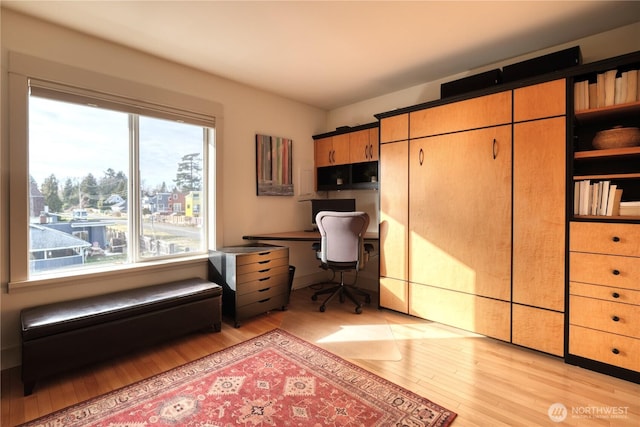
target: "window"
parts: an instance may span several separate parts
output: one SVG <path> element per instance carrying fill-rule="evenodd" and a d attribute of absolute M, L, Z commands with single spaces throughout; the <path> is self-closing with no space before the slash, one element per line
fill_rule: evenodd
<path fill-rule="evenodd" d="M 10 96 L 10 189 L 12 204 L 10 208 L 10 286 L 62 277 L 69 278 L 122 270 L 156 261 L 164 264 L 191 260 L 193 255 L 206 256 L 210 241 L 214 247 L 215 155 L 215 114 L 221 110 L 217 104 L 197 98 L 110 78 L 70 67 L 48 67 L 58 78 L 30 77 L 24 68 L 47 74 L 47 61 L 15 55 L 13 63 L 23 70 L 9 72 Z M 64 82 L 69 76 L 78 77 L 84 84 L 79 87 Z M 88 80 L 96 83 L 95 91 L 86 89 Z M 193 205 L 191 211 L 182 208 L 187 200 Z M 111 94 L 126 91 L 126 97 Z"/>

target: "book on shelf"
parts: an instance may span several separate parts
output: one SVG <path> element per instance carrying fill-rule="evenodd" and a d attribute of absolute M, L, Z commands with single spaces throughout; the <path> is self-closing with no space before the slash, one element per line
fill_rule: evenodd
<path fill-rule="evenodd" d="M 617 188 L 617 184 L 611 184 L 610 180 L 597 181 L 593 182 L 590 180 L 582 180 L 574 182 L 574 214 L 584 216 L 615 216 L 619 215 L 622 193 L 622 189 Z"/>
<path fill-rule="evenodd" d="M 594 81 L 584 80 L 574 82 L 574 107 L 575 111 L 581 111 L 585 110 L 635 102 L 640 100 L 640 71 L 636 69 L 618 72 L 617 68 L 597 74 Z"/>
<path fill-rule="evenodd" d="M 619 215 L 624 216 L 640 216 L 640 201 L 628 201 L 626 202 L 620 202 L 619 209 Z"/>

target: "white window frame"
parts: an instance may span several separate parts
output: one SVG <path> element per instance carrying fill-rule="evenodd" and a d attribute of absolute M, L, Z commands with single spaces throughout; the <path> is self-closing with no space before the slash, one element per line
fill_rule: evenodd
<path fill-rule="evenodd" d="M 201 263 L 208 253 L 167 259 L 134 260 L 130 263 L 98 269 L 55 272 L 50 275 L 29 277 L 29 212 L 28 109 L 30 82 L 37 81 L 39 87 L 46 90 L 61 91 L 67 96 L 98 96 L 103 104 L 126 102 L 130 112 L 148 116 L 149 109 L 154 109 L 162 118 L 177 111 L 189 117 L 191 123 L 212 128 L 214 133 L 204 154 L 203 167 L 205 171 L 212 170 L 216 177 L 210 176 L 207 188 L 205 213 L 206 217 L 205 249 L 214 249 L 223 237 L 217 231 L 221 216 L 217 214 L 216 196 L 221 189 L 220 170 L 218 161 L 222 120 L 222 106 L 212 101 L 101 74 L 21 54 L 9 52 L 9 158 L 11 166 L 9 173 L 9 191 L 11 202 L 9 206 L 9 219 L 11 224 L 9 236 L 9 291 L 52 283 L 59 284 L 77 284 L 92 277 L 125 276 L 133 270 L 152 270 L 171 269 L 173 265 L 181 268 L 191 263 Z M 138 192 L 131 192 L 131 187 L 137 184 L 137 177 L 131 175 L 129 181 L 130 198 Z M 139 213 L 132 213 L 131 221 L 135 221 Z M 137 104 L 141 111 L 135 110 Z"/>

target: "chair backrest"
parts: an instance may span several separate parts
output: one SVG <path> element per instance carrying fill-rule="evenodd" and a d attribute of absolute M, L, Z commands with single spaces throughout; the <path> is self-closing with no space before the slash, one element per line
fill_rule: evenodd
<path fill-rule="evenodd" d="M 347 212 L 321 211 L 316 216 L 316 224 L 321 235 L 321 261 L 326 264 L 333 263 L 354 263 L 355 268 L 362 267 L 360 263 L 362 259 L 364 244 L 363 236 L 367 229 L 370 221 L 368 214 L 364 212 Z"/>

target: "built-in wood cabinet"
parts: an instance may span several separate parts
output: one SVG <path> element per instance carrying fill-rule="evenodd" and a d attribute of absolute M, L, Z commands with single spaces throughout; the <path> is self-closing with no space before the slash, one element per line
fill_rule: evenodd
<path fill-rule="evenodd" d="M 514 114 L 513 239 L 512 299 L 513 303 L 512 342 L 559 356 L 564 355 L 564 332 L 566 233 L 566 79 L 560 79 L 514 90 Z"/>
<path fill-rule="evenodd" d="M 378 171 L 379 149 L 378 122 L 351 128 L 347 127 L 338 129 L 334 132 L 313 136 L 314 141 L 315 165 L 315 179 L 317 191 L 326 191 L 348 189 L 376 189 L 378 185 Z"/>

